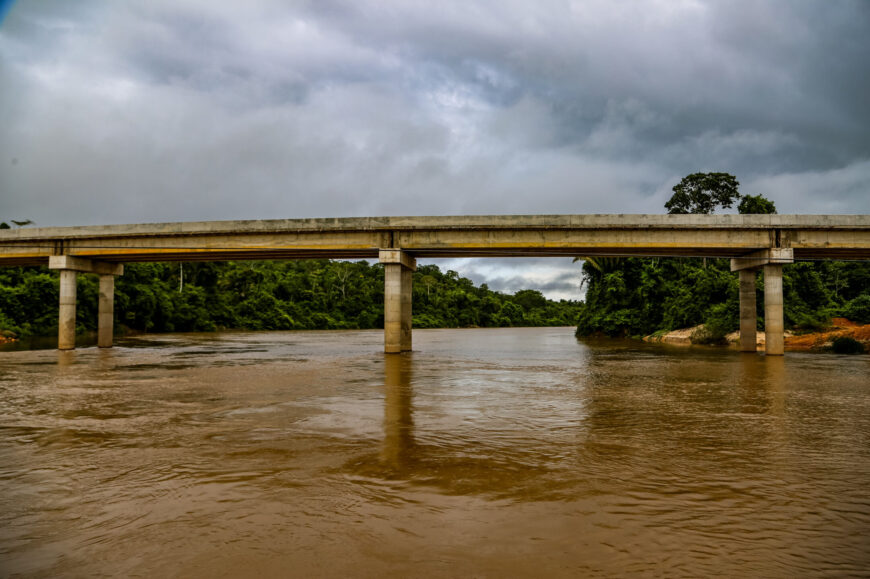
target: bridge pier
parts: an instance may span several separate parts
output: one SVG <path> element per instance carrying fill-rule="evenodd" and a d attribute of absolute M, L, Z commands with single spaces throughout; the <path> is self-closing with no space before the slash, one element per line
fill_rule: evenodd
<path fill-rule="evenodd" d="M 99 279 L 98 325 L 98 347 L 103 348 L 112 347 L 113 343 L 114 315 L 114 294 L 115 276 L 110 274 L 100 274 Z"/>
<path fill-rule="evenodd" d="M 70 350 L 75 348 L 76 312 L 77 292 L 76 284 L 77 278 L 77 274 L 75 270 L 60 270 L 59 299 L 58 342 L 58 349 L 63 350 Z"/>
<path fill-rule="evenodd" d="M 398 353 L 412 350 L 412 275 L 416 267 L 416 260 L 401 250 L 397 249 L 380 249 L 379 254 L 379 261 L 384 265 L 385 279 L 384 306 L 384 353 Z"/>
<path fill-rule="evenodd" d="M 757 344 L 756 332 L 757 328 L 756 285 L 756 274 L 755 270 L 749 269 L 739 270 L 739 299 L 740 339 L 740 351 L 745 352 L 756 352 Z"/>
<path fill-rule="evenodd" d="M 765 351 L 766 355 L 784 355 L 783 285 L 782 287 L 782 264 L 793 263 L 793 250 L 789 248 L 774 248 L 755 252 L 738 259 L 731 259 L 731 271 L 739 271 L 740 281 L 739 297 L 740 301 L 740 350 L 744 352 L 756 352 L 756 309 L 755 282 L 757 269 L 764 269 L 764 299 Z"/>
<path fill-rule="evenodd" d="M 783 289 L 782 282 L 782 265 L 776 264 L 769 264 L 764 266 L 764 295 L 765 317 L 765 354 L 770 355 L 784 355 Z"/>
<path fill-rule="evenodd" d="M 114 308 L 114 277 L 123 274 L 123 264 L 100 262 L 69 256 L 50 256 L 48 268 L 60 270 L 59 320 L 58 327 L 58 350 L 71 350 L 75 348 L 76 310 L 77 301 L 76 282 L 78 272 L 93 273 L 100 275 L 98 313 L 98 347 L 105 348 L 113 346 Z"/>

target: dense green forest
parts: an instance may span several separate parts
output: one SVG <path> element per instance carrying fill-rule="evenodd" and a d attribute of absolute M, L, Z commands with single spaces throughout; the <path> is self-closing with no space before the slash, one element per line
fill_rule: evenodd
<path fill-rule="evenodd" d="M 601 258 L 585 260 L 583 270 L 586 298 L 579 317 L 577 334 L 581 336 L 600 333 L 612 336 L 637 336 L 705 324 L 713 341 L 738 328 L 739 310 L 737 273 L 730 273 L 730 260 L 675 259 L 637 258 Z M 787 328 L 802 330 L 817 330 L 823 328 L 833 316 L 842 316 L 861 323 L 870 323 L 870 262 L 845 262 L 823 261 L 797 263 L 783 266 L 784 320 Z M 763 328 L 763 273 L 757 276 L 757 293 L 756 300 L 759 328 Z"/>
<path fill-rule="evenodd" d="M 184 331 L 208 331 L 220 329 L 282 330 L 303 329 L 362 329 L 383 327 L 383 267 L 375 263 L 318 260 L 284 261 L 126 264 L 124 275 L 116 278 L 115 319 L 121 329 L 157 332 Z M 416 328 L 451 327 L 551 326 L 576 324 L 579 302 L 548 300 L 536 290 L 524 290 L 508 295 L 488 289 L 485 284 L 478 287 L 453 271 L 442 272 L 436 265 L 422 265 L 414 274 L 413 301 L 413 323 Z M 53 334 L 57 332 L 58 274 L 45 268 L 4 268 L 0 270 L 0 329 L 20 336 Z M 91 275 L 78 275 L 77 330 L 94 330 L 97 322 L 98 277 Z"/>
<path fill-rule="evenodd" d="M 583 284 L 587 290 L 578 321 L 577 335 L 640 336 L 705 324 L 702 341 L 716 342 L 739 327 L 738 274 L 730 272 L 730 261 L 725 259 L 599 257 L 586 259 L 583 264 Z M 787 328 L 809 331 L 823 329 L 833 316 L 842 316 L 859 323 L 870 323 L 870 262 L 819 261 L 794 263 L 783 267 L 784 321 Z M 726 173 L 696 173 L 686 177 L 673 188 L 674 194 L 665 206 L 671 214 L 709 214 L 719 207 L 728 208 L 739 201 L 738 210 L 741 214 L 776 214 L 775 204 L 761 195 L 741 195 L 736 178 Z M 756 282 L 756 300 L 759 329 L 763 327 L 763 274 L 758 274 Z"/>

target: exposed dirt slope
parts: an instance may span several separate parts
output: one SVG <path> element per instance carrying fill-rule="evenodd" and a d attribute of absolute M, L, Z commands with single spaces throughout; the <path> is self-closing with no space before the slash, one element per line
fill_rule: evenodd
<path fill-rule="evenodd" d="M 831 327 L 827 331 L 809 333 L 797 335 L 789 331 L 785 331 L 785 349 L 795 351 L 820 351 L 829 347 L 834 339 L 840 337 L 849 337 L 863 343 L 870 352 L 870 324 L 861 325 L 844 318 L 833 318 Z M 652 335 L 644 337 L 644 341 L 678 345 L 691 345 L 691 336 L 699 327 L 694 327 L 672 331 L 660 336 Z M 759 350 L 764 350 L 765 342 L 765 335 L 762 330 L 756 333 L 756 342 Z M 739 340 L 739 332 L 733 332 L 725 337 L 732 346 L 736 345 Z"/>

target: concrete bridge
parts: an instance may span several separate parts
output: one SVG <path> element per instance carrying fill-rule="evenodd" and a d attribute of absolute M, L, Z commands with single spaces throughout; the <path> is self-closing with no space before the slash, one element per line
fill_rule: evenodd
<path fill-rule="evenodd" d="M 199 222 L 0 230 L 0 265 L 45 265 L 60 271 L 59 349 L 75 348 L 76 274 L 82 272 L 100 275 L 98 346 L 112 346 L 114 276 L 123 274 L 123 262 L 331 258 L 336 259 L 379 259 L 385 268 L 385 351 L 391 353 L 411 350 L 411 278 L 418 257 L 596 256 L 635 256 L 732 257 L 732 271 L 740 271 L 741 350 L 755 352 L 755 271 L 764 268 L 766 354 L 783 354 L 782 265 L 801 259 L 870 259 L 870 215 L 617 215 L 450 216 L 432 217 L 389 217 Z"/>

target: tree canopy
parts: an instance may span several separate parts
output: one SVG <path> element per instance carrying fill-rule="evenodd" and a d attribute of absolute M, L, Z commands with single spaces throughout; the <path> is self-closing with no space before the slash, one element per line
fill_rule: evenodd
<path fill-rule="evenodd" d="M 669 214 L 711 214 L 718 207 L 729 208 L 741 197 L 738 189 L 739 183 L 735 177 L 727 173 L 713 172 L 715 173 L 693 173 L 683 178 L 678 184 L 673 187 L 674 195 L 664 204 Z"/>
<path fill-rule="evenodd" d="M 743 195 L 738 207 L 738 212 L 741 214 L 773 214 L 777 213 L 774 202 L 771 201 L 759 194 L 754 196 L 750 195 Z"/>

